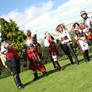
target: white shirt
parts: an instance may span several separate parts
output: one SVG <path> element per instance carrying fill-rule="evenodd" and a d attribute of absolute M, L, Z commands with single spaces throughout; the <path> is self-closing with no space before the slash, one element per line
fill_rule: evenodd
<path fill-rule="evenodd" d="M 44 45 L 45 47 L 49 47 L 50 44 L 48 40 L 46 38 L 44 41 Z M 56 44 L 56 40 L 52 40 L 55 42 Z"/>
<path fill-rule="evenodd" d="M 25 43 L 27 46 L 31 46 L 29 45 L 32 44 L 32 40 L 31 39 L 27 39 Z"/>
<path fill-rule="evenodd" d="M 8 51 L 9 50 L 5 48 L 5 44 L 3 43 L 1 43 L 1 53 L 2 53 L 6 54 Z"/>
<path fill-rule="evenodd" d="M 61 40 L 61 44 L 64 44 L 70 41 L 71 40 L 70 36 L 68 32 L 64 30 L 62 33 L 59 33 L 58 39 Z M 68 39 L 63 41 L 60 39 L 64 37 L 67 36 Z"/>
<path fill-rule="evenodd" d="M 90 18 L 88 18 L 85 20 L 84 18 L 83 22 L 85 26 L 87 29 L 91 28 L 91 22 Z"/>

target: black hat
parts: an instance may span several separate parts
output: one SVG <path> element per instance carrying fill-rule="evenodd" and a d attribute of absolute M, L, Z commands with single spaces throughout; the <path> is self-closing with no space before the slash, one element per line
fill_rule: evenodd
<path fill-rule="evenodd" d="M 36 33 L 35 35 L 34 33 L 33 38 L 35 38 L 36 40 L 37 36 Z"/>
<path fill-rule="evenodd" d="M 5 35 L 3 35 L 2 38 L 2 42 L 6 40 L 7 40 L 7 36 Z"/>

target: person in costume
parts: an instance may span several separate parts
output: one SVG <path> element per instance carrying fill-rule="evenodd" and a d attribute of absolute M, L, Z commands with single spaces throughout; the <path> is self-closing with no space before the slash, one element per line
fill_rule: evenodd
<path fill-rule="evenodd" d="M 29 29 L 27 32 L 27 39 L 26 39 L 24 47 L 25 47 L 24 54 L 25 59 L 24 57 L 25 61 L 24 66 L 28 65 L 27 64 L 27 57 L 29 61 L 29 69 L 33 71 L 34 76 L 34 80 L 38 79 L 38 77 L 37 70 L 41 71 L 43 73 L 43 77 L 44 76 L 48 75 L 46 73 L 46 69 L 44 65 L 43 66 L 42 61 L 39 54 L 39 50 L 40 46 L 37 41 L 37 39 L 36 37 L 35 39 L 36 35 L 32 37 L 31 35 L 31 31 Z"/>
<path fill-rule="evenodd" d="M 72 57 L 73 56 L 75 60 L 76 64 L 79 64 L 77 57 L 73 49 L 72 45 L 72 41 L 69 34 L 66 30 L 65 26 L 62 24 L 61 24 L 57 26 L 56 29 L 56 30 L 58 33 L 57 39 L 59 39 L 61 43 L 61 45 L 60 43 L 61 48 L 68 57 L 70 60 L 71 64 L 74 64 Z"/>
<path fill-rule="evenodd" d="M 74 23 L 73 28 L 74 28 L 75 38 L 77 40 L 77 44 L 78 44 L 82 54 L 83 54 L 84 58 L 86 62 L 90 61 L 88 50 L 89 48 L 88 44 L 86 40 L 85 33 L 84 35 L 83 30 L 80 30 L 80 26 L 79 23 Z"/>
<path fill-rule="evenodd" d="M 83 11 L 80 12 L 82 18 L 83 18 L 82 24 L 84 25 L 82 26 L 83 32 L 85 32 L 85 34 L 86 34 L 87 38 L 89 39 L 92 45 L 92 16 L 91 17 L 88 17 L 88 15 L 87 12 Z M 83 27 L 84 26 L 84 27 Z"/>
<path fill-rule="evenodd" d="M 4 66 L 9 68 L 12 74 L 16 85 L 18 89 L 20 89 L 24 88 L 22 84 L 19 76 L 20 70 L 20 64 L 19 60 L 20 58 L 17 53 L 15 48 L 12 47 L 9 43 L 7 39 L 7 37 L 5 34 L 2 38 L 1 49 L 1 54 L 0 52 L 1 56 L 1 59 Z"/>
<path fill-rule="evenodd" d="M 58 61 L 58 52 L 56 46 L 56 40 L 52 37 L 54 36 L 50 36 L 52 35 L 48 32 L 45 33 L 45 38 L 44 43 L 45 47 L 48 47 L 49 53 L 54 66 L 55 69 L 56 67 L 58 71 L 61 71 L 61 67 Z"/>

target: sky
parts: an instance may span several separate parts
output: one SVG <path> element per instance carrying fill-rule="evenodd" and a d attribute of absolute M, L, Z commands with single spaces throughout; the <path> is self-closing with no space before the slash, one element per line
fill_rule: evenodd
<path fill-rule="evenodd" d="M 21 29 L 25 29 L 25 26 L 30 22 L 34 20 L 42 15 L 55 10 L 56 9 L 60 6 L 67 2 L 68 1 L 70 0 L 0 0 L 0 17 L 2 17 L 6 19 L 8 21 L 10 20 L 8 19 L 13 19 L 18 25 Z"/>
<path fill-rule="evenodd" d="M 26 8 L 33 7 L 33 6 L 36 7 L 40 7 L 44 4 L 49 2 L 50 1 L 54 4 L 53 5 L 52 9 L 55 9 L 59 6 L 68 1 L 68 0 L 0 0 L 0 15 L 3 15 L 15 10 L 20 11 L 18 12 L 23 12 Z"/>
<path fill-rule="evenodd" d="M 77 16 L 79 19 L 80 15 L 80 8 L 85 7 L 84 8 L 89 6 L 89 7 L 91 11 L 91 5 L 84 2 L 85 1 L 92 1 L 92 0 L 77 0 L 75 3 L 75 0 L 0 0 L 0 17 L 1 17 L 7 20 L 8 22 L 10 18 L 11 19 L 15 21 L 18 26 L 21 30 L 25 31 L 29 29 L 30 29 L 32 33 L 40 34 L 39 35 L 39 37 L 42 36 L 42 32 L 44 33 L 46 31 L 50 31 L 55 30 L 57 24 L 62 22 L 66 23 L 67 21 L 67 19 L 70 19 L 71 22 L 71 18 L 68 18 L 69 16 L 71 17 L 77 14 L 79 16 Z M 84 7 L 84 6 L 79 6 L 83 4 L 82 3 L 88 4 Z M 76 19 L 74 16 L 74 20 Z M 88 2 L 91 3 L 92 3 L 92 2 Z M 72 13 L 75 12 L 74 14 Z"/>

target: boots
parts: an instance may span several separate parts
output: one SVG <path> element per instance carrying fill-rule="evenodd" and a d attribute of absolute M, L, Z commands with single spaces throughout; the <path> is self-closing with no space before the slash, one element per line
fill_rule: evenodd
<path fill-rule="evenodd" d="M 21 81 L 18 74 L 15 74 L 14 76 L 14 80 L 16 84 L 16 85 L 18 88 L 19 89 L 23 89 L 24 88 L 21 83 Z"/>
<path fill-rule="evenodd" d="M 69 61 L 70 59 L 71 64 L 74 64 L 73 60 L 71 55 L 68 55 Z"/>
<path fill-rule="evenodd" d="M 58 62 L 58 61 L 53 62 L 55 63 L 55 67 L 56 67 L 58 71 L 61 71 L 61 67 L 59 63 Z"/>
<path fill-rule="evenodd" d="M 34 72 L 34 80 L 33 78 L 34 81 L 38 79 L 38 75 L 37 72 L 38 71 Z"/>
<path fill-rule="evenodd" d="M 53 64 L 54 68 L 56 68 L 53 58 L 51 56 L 51 60 Z"/>
<path fill-rule="evenodd" d="M 47 72 L 45 70 L 43 73 L 43 76 L 47 76 Z"/>
<path fill-rule="evenodd" d="M 56 68 L 55 62 L 53 61 L 52 60 L 54 68 Z"/>
<path fill-rule="evenodd" d="M 85 62 L 89 62 L 90 60 L 90 58 L 85 56 L 84 57 Z"/>
<path fill-rule="evenodd" d="M 89 62 L 90 60 L 89 54 L 87 49 L 84 54 L 84 58 L 86 62 Z"/>

